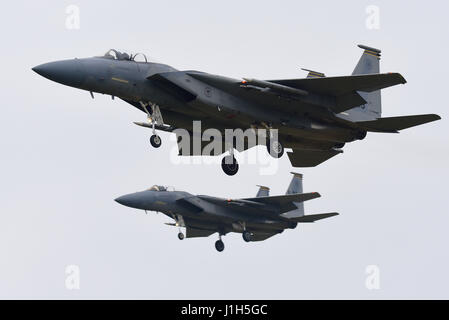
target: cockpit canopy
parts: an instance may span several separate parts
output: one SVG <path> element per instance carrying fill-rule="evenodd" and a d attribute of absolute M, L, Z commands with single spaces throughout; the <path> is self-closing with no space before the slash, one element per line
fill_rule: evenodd
<path fill-rule="evenodd" d="M 167 191 L 167 187 L 158 185 L 153 185 L 152 187 L 147 190 L 151 191 Z"/>
<path fill-rule="evenodd" d="M 147 63 L 148 61 L 146 55 L 142 53 L 134 53 L 136 54 L 130 53 L 122 52 L 115 49 L 110 49 L 105 53 L 103 57 L 106 58 L 116 60 L 125 60 L 130 61 L 143 62 Z"/>

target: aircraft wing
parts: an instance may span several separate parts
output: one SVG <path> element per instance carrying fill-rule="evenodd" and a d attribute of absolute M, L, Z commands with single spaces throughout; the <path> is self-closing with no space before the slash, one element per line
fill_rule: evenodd
<path fill-rule="evenodd" d="M 321 94 L 336 96 L 341 96 L 345 94 L 357 91 L 370 92 L 385 88 L 399 84 L 404 84 L 407 82 L 400 73 L 384 73 L 382 74 L 376 74 L 358 75 L 344 76 L 300 79 L 282 80 L 268 80 L 271 82 L 299 89 Z"/>
<path fill-rule="evenodd" d="M 269 218 L 273 218 L 274 217 L 279 218 L 278 213 L 274 207 L 270 206 L 266 206 L 264 203 L 245 199 L 227 199 L 215 197 L 204 195 L 198 195 L 197 197 L 203 200 L 214 204 L 219 206 L 228 207 L 233 207 L 237 210 L 244 209 L 246 213 L 250 214 L 252 213 Z M 259 197 L 258 199 L 263 198 Z"/>
<path fill-rule="evenodd" d="M 340 150 L 336 150 L 332 149 L 328 150 L 315 150 L 297 149 L 293 149 L 293 152 L 287 152 L 288 156 L 293 167 L 313 167 L 318 165 L 336 155 L 343 152 Z"/>
<path fill-rule="evenodd" d="M 332 77 L 311 77 L 299 79 L 273 80 L 262 81 L 249 79 L 242 82 L 232 79 L 200 72 L 186 72 L 192 77 L 235 95 L 253 98 L 260 101 L 269 101 L 277 96 L 284 96 L 288 98 L 296 98 L 304 99 L 310 93 L 327 96 L 335 99 L 334 105 L 329 107 L 332 112 L 339 113 L 344 111 L 366 103 L 358 92 L 370 92 L 385 88 L 399 84 L 405 84 L 406 80 L 398 73 L 371 74 L 363 75 L 356 75 Z M 296 104 L 286 103 L 280 103 L 279 100 L 276 104 L 277 108 L 282 108 L 288 111 L 297 110 L 299 106 L 308 112 L 323 113 L 326 108 L 315 105 L 310 109 L 311 104 L 305 103 Z"/>
<path fill-rule="evenodd" d="M 279 214 L 293 210 L 297 208 L 294 202 L 302 202 L 320 197 L 321 195 L 315 191 L 311 193 L 301 193 L 285 195 L 249 198 L 237 199 L 226 199 L 202 195 L 196 196 L 201 199 L 221 206 L 233 206 L 237 209 L 239 208 L 251 209 L 258 214 L 268 217 L 279 217 Z"/>
<path fill-rule="evenodd" d="M 236 200 L 237 201 L 254 202 L 276 208 L 278 213 L 282 213 L 297 209 L 297 207 L 293 202 L 302 202 L 320 197 L 321 195 L 315 191 L 310 193 L 298 193 L 285 195 L 264 197 L 248 198 Z"/>

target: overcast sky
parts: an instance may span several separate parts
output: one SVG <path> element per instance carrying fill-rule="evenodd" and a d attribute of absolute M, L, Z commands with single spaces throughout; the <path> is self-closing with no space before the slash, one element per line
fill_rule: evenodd
<path fill-rule="evenodd" d="M 2 42 L 1 76 L 2 98 L 0 208 L 0 298 L 208 298 L 296 299 L 301 298 L 449 298 L 448 215 L 447 193 L 449 153 L 447 83 L 448 21 L 449 4 L 445 1 L 412 3 L 408 1 L 258 1 L 210 1 L 12 1 L 2 12 L 0 23 Z M 149 146 L 150 130 L 135 126 L 132 122 L 145 120 L 144 114 L 118 99 L 97 95 L 93 101 L 89 93 L 52 82 L 32 72 L 31 67 L 49 61 L 102 54 L 111 47 L 144 53 L 180 70 L 193 69 L 237 78 L 250 77 L 265 79 L 304 77 L 303 67 L 335 75 L 349 75 L 363 52 L 355 46 L 360 43 L 382 49 L 381 72 L 401 72 L 409 83 L 383 90 L 383 116 L 438 113 L 444 120 L 403 131 L 399 134 L 368 134 L 367 139 L 346 145 L 343 153 L 315 168 L 292 168 L 286 156 L 279 160 L 276 175 L 261 175 L 259 165 L 242 164 L 235 177 L 225 176 L 218 165 L 175 164 L 169 161 L 174 144 L 169 134 L 161 133 L 163 144 L 157 151 Z M 176 229 L 163 224 L 171 220 L 161 214 L 147 214 L 120 205 L 112 200 L 120 195 L 144 189 L 154 184 L 170 185 L 192 193 L 234 198 L 255 196 L 257 183 L 270 186 L 273 195 L 285 193 L 293 170 L 305 174 L 304 191 L 319 191 L 323 197 L 305 203 L 306 214 L 339 211 L 340 216 L 286 231 L 264 242 L 244 243 L 239 233 L 224 236 L 225 252 L 217 253 L 214 246 L 217 236 L 179 241 Z M 67 265 L 77 265 L 80 271 L 80 290 L 66 289 Z M 380 289 L 370 290 L 366 286 L 366 267 L 376 265 L 380 272 Z M 79 29 L 68 29 L 66 8 L 73 4 L 79 8 Z M 371 4 L 379 10 L 379 25 L 370 18 Z"/>

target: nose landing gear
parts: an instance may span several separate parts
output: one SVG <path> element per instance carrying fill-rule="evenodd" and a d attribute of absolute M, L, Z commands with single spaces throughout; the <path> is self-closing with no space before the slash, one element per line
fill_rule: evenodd
<path fill-rule="evenodd" d="M 159 148 L 161 145 L 162 141 L 160 137 L 156 133 L 155 127 L 157 123 L 158 124 L 162 125 L 164 124 L 161 112 L 159 106 L 154 103 L 150 103 L 151 111 L 151 112 L 147 109 L 148 103 L 145 103 L 141 101 L 140 103 L 142 107 L 147 114 L 147 118 L 150 125 L 151 125 L 153 135 L 150 137 L 150 141 L 151 145 L 155 148 Z"/>
<path fill-rule="evenodd" d="M 154 134 L 150 137 L 150 141 L 151 145 L 155 148 L 159 148 L 160 147 L 162 142 L 160 136 L 156 135 L 158 134 Z"/>

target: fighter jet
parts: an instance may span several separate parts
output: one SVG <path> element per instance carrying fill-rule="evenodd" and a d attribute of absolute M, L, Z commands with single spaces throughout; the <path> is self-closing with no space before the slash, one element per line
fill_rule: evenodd
<path fill-rule="evenodd" d="M 269 196 L 269 188 L 261 185 L 255 198 L 231 199 L 220 198 L 204 195 L 195 195 L 182 191 L 169 191 L 167 187 L 156 185 L 144 191 L 125 195 L 114 200 L 126 206 L 138 209 L 161 212 L 175 220 L 167 225 L 178 227 L 186 227 L 186 238 L 207 237 L 217 232 L 220 238 L 215 243 L 216 250 L 220 252 L 224 250 L 224 244 L 221 237 L 230 232 L 242 233 L 243 240 L 247 242 L 254 241 L 262 241 L 282 232 L 286 229 L 295 229 L 298 223 L 309 223 L 339 214 L 335 212 L 309 215 L 305 215 L 303 202 L 320 197 L 318 192 L 303 193 L 302 174 L 292 173 L 293 177 L 285 195 L 275 196 Z M 185 236 L 180 230 L 177 237 L 182 241 Z"/>
<path fill-rule="evenodd" d="M 430 114 L 381 118 L 381 89 L 407 82 L 400 73 L 379 73 L 381 50 L 359 44 L 364 51 L 351 76 L 326 77 L 323 73 L 309 70 L 307 78 L 280 80 L 234 79 L 198 71 L 179 71 L 165 64 L 149 62 L 144 54 L 130 54 L 111 49 L 105 55 L 89 58 L 58 61 L 35 66 L 33 70 L 44 77 L 62 84 L 89 91 L 92 97 L 95 92 L 118 97 L 147 114 L 148 121 L 135 123 L 141 126 L 151 128 L 153 133 L 150 140 L 153 147 L 161 146 L 161 139 L 155 131 L 175 132 L 178 136 L 179 155 L 207 155 L 203 148 L 180 148 L 181 137 L 176 129 L 184 129 L 193 141 L 195 120 L 201 121 L 201 132 L 214 127 L 222 133 L 227 129 L 248 129 L 270 131 L 257 144 L 266 145 L 270 155 L 277 158 L 282 156 L 285 148 L 289 148 L 288 157 L 293 167 L 313 167 L 342 152 L 345 143 L 364 139 L 368 132 L 395 133 L 401 130 L 440 119 L 438 115 Z M 239 166 L 233 154 L 235 149 L 240 152 L 253 146 L 225 140 L 219 151 L 214 150 L 214 155 L 230 152 L 222 161 L 222 170 L 229 175 L 236 174 Z M 207 138 L 200 141 L 202 147 L 207 143 Z M 270 132 L 276 128 L 277 138 Z"/>

